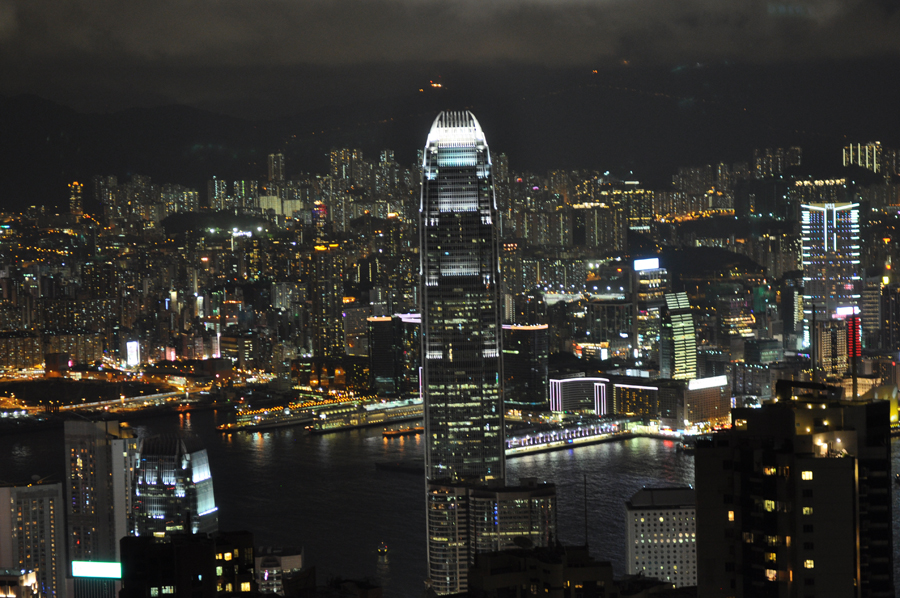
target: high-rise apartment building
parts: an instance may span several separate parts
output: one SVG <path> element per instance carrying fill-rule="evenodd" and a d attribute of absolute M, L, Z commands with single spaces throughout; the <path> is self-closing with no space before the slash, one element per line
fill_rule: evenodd
<path fill-rule="evenodd" d="M 119 556 L 119 540 L 128 534 L 131 528 L 132 508 L 132 483 L 137 455 L 137 442 L 130 430 L 113 421 L 103 422 L 65 421 L 64 436 L 67 480 L 65 493 L 68 539 L 67 556 L 70 561 L 117 561 Z"/>
<path fill-rule="evenodd" d="M 65 595 L 65 572 L 66 568 L 62 494 L 62 485 L 57 483 L 20 486 L 0 486 L 0 570 L 35 571 L 40 597 L 55 598 Z"/>
<path fill-rule="evenodd" d="M 626 568 L 628 574 L 652 577 L 671 582 L 678 587 L 696 585 L 697 574 L 696 513 L 696 500 L 694 488 L 644 488 L 635 493 L 626 504 Z"/>
<path fill-rule="evenodd" d="M 501 341 L 499 249 L 496 228 L 497 211 L 494 195 L 489 150 L 481 126 L 470 112 L 442 112 L 435 120 L 425 146 L 424 171 L 420 209 L 421 310 L 423 338 L 422 364 L 426 436 L 426 476 L 428 481 L 479 482 L 505 480 L 500 345 Z"/>
<path fill-rule="evenodd" d="M 74 215 L 80 216 L 83 212 L 83 185 L 77 181 L 69 184 L 70 195 L 69 196 L 69 212 Z"/>
<path fill-rule="evenodd" d="M 305 276 L 307 287 L 307 296 L 311 302 L 310 321 L 312 348 L 314 357 L 336 357 L 344 355 L 343 305 L 344 287 L 344 254 L 338 244 L 316 245 L 306 260 Z"/>
<path fill-rule="evenodd" d="M 285 179 L 285 169 L 284 154 L 279 153 L 268 154 L 268 180 L 270 183 L 279 182 L 283 182 Z"/>
<path fill-rule="evenodd" d="M 217 532 L 218 520 L 207 451 L 194 436 L 158 436 L 142 439 L 139 459 L 135 474 L 134 493 L 134 535 L 143 536 L 167 537 L 175 533 L 203 534 Z"/>
<path fill-rule="evenodd" d="M 712 597 L 773 596 L 894 596 L 890 440 L 890 404 L 886 401 L 852 402 L 836 400 L 840 389 L 815 384 L 780 381 L 776 387 L 777 402 L 766 403 L 760 409 L 742 408 L 732 410 L 733 427 L 697 444 L 696 459 L 698 578 L 699 595 Z"/>
<path fill-rule="evenodd" d="M 809 333 L 814 309 L 820 322 L 834 317 L 840 307 L 856 306 L 860 298 L 860 223 L 859 204 L 848 202 L 832 203 L 810 203 L 801 205 L 802 263 L 804 282 L 803 303 L 805 320 L 803 346 L 808 347 L 812 341 Z"/>

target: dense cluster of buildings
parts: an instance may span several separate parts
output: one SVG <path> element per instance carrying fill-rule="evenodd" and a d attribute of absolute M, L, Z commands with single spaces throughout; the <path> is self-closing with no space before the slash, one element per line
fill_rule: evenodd
<path fill-rule="evenodd" d="M 592 573 L 578 582 L 596 595 L 610 571 L 556 545 L 557 506 L 554 484 L 506 480 L 504 440 L 507 420 L 539 421 L 548 414 L 639 415 L 666 429 L 704 431 L 733 426 L 698 445 L 697 490 L 644 489 L 627 506 L 629 570 L 679 585 L 697 584 L 711 595 L 815 595 L 814 587 L 843 588 L 848 595 L 893 596 L 890 485 L 887 434 L 897 415 L 876 399 L 897 384 L 900 343 L 900 283 L 893 275 L 900 197 L 894 153 L 876 144 L 845 147 L 844 162 L 885 176 L 864 187 L 845 177 L 817 179 L 801 176 L 799 147 L 758 149 L 751 162 L 680 169 L 667 189 L 655 190 L 605 173 L 557 170 L 544 175 L 511 172 L 506 155 L 491 153 L 479 124 L 468 111 L 440 113 L 415 166 L 402 167 L 388 150 L 371 162 L 356 149 L 335 149 L 326 174 L 289 179 L 283 154 L 270 154 L 266 181 L 210 179 L 204 206 L 197 191 L 134 176 L 121 184 L 113 175 L 91 179 L 92 205 L 86 205 L 82 183 L 71 184 L 70 213 L 6 215 L 0 240 L 0 369 L 20 375 L 80 366 L 152 368 L 154 363 L 229 359 L 240 372 L 266 371 L 307 393 L 373 393 L 384 397 L 421 398 L 424 404 L 428 577 L 432 592 L 449 594 L 503 587 L 489 572 L 492 557 L 525 574 L 544 559 Z M 205 451 L 188 438 L 134 440 L 123 427 L 66 424 L 67 483 L 1 489 L 20 515 L 19 547 L 41 532 L 41 550 L 19 552 L 22 568 L 37 569 L 43 594 L 61 595 L 66 561 L 172 560 L 174 554 L 228 554 L 244 563 L 225 584 L 249 589 L 252 548 L 219 549 L 245 539 L 216 536 L 215 504 Z M 205 538 L 170 542 L 164 550 L 151 540 L 175 534 Z M 818 504 L 819 483 L 844 492 Z M 822 549 L 840 535 L 848 552 Z M 778 393 L 785 381 L 809 392 Z M 136 536 L 125 555 L 118 539 Z M 146 583 L 122 591 L 142 597 Z M 484 555 L 515 548 L 506 558 Z M 14 519 L 2 509 L 0 525 Z"/>

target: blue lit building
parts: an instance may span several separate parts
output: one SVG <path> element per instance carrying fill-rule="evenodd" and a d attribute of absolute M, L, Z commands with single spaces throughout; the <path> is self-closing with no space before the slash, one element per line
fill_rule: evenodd
<path fill-rule="evenodd" d="M 207 451 L 194 436 L 151 436 L 142 440 L 139 459 L 135 474 L 134 498 L 135 518 L 134 535 L 143 536 L 167 537 L 176 533 L 200 534 L 213 533 L 218 530 L 217 509 L 215 501 Z"/>

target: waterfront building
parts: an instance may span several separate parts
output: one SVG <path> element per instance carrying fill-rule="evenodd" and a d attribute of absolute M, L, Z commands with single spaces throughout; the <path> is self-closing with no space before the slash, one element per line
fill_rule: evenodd
<path fill-rule="evenodd" d="M 690 304 L 686 293 L 665 293 L 666 308 L 662 320 L 660 335 L 660 377 L 687 380 L 691 380 L 697 377 L 697 345 L 695 324 Z"/>
<path fill-rule="evenodd" d="M 133 530 L 133 480 L 137 459 L 137 442 L 131 430 L 115 421 L 95 422 L 69 420 L 64 423 L 64 437 L 66 468 L 65 497 L 66 501 L 67 561 L 117 561 L 119 557 L 119 540 Z"/>
<path fill-rule="evenodd" d="M 732 410 L 733 427 L 697 444 L 696 458 L 698 586 L 702 596 L 894 596 L 890 444 L 890 405 L 888 401 L 851 402 L 838 400 L 840 389 L 817 384 L 779 381 L 776 388 L 777 402 L 766 403 L 760 409 L 740 408 Z"/>
<path fill-rule="evenodd" d="M 468 570 L 477 552 L 511 546 L 516 537 L 525 537 L 534 544 L 547 545 L 556 537 L 555 490 L 552 486 L 505 487 L 505 461 L 502 346 L 500 315 L 500 270 L 497 211 L 489 150 L 479 123 L 470 112 L 442 112 L 434 121 L 424 152 L 420 220 L 422 373 L 421 377 L 425 418 L 426 517 L 429 584 L 438 595 L 466 591 Z"/>
<path fill-rule="evenodd" d="M 497 217 L 489 151 L 481 126 L 470 112 L 442 112 L 435 120 L 428 137 L 423 160 L 424 175 L 420 208 L 421 244 L 423 379 L 426 437 L 426 476 L 429 481 L 504 481 L 503 411 L 501 401 L 502 375 L 500 353 L 501 334 L 499 314 L 500 277 L 496 223 Z"/>
<path fill-rule="evenodd" d="M 805 203 L 801 207 L 802 259 L 804 287 L 803 293 L 804 327 L 803 347 L 809 347 L 813 341 L 810 335 L 814 309 L 817 321 L 824 321 L 835 316 L 839 308 L 855 307 L 859 304 L 861 290 L 860 265 L 860 221 L 859 204 L 846 201 L 835 201 L 831 203 Z M 845 185 L 839 185 L 843 189 L 846 194 Z"/>
<path fill-rule="evenodd" d="M 696 500 L 694 488 L 644 488 L 635 493 L 626 504 L 626 565 L 628 574 L 637 574 L 672 582 L 677 587 L 697 585 Z"/>
<path fill-rule="evenodd" d="M 668 271 L 660 266 L 658 258 L 633 260 L 633 278 L 632 299 L 634 306 L 636 338 L 635 347 L 636 356 L 648 359 L 658 359 L 660 349 L 661 317 L 665 307 L 665 295 L 670 289 L 670 284 Z"/>
<path fill-rule="evenodd" d="M 513 409 L 525 412 L 544 411 L 548 410 L 548 381 L 549 335 L 548 325 L 503 325 L 503 369 L 505 377 L 503 409 Z"/>
<path fill-rule="evenodd" d="M 65 549 L 62 494 L 62 483 L 15 486 L 0 486 L 0 570 L 14 570 L 22 575 L 34 571 L 34 581 L 39 591 L 37 595 L 47 598 L 58 598 L 65 595 Z M 0 596 L 16 596 L 6 591 L 0 584 Z"/>
<path fill-rule="evenodd" d="M 532 546 L 549 547 L 557 540 L 556 491 L 554 484 L 540 483 L 528 478 L 519 486 L 500 487 L 486 484 L 446 484 L 429 483 L 427 490 L 427 514 L 429 562 L 429 582 L 437 594 L 445 594 L 465 591 L 468 586 L 469 568 L 474 565 L 477 554 L 513 548 L 524 542 Z"/>
<path fill-rule="evenodd" d="M 207 534 L 218 531 L 218 519 L 207 452 L 195 436 L 158 436 L 142 439 L 139 460 L 135 473 L 134 500 L 135 517 L 133 534 L 137 536 L 167 537 L 175 533 Z"/>

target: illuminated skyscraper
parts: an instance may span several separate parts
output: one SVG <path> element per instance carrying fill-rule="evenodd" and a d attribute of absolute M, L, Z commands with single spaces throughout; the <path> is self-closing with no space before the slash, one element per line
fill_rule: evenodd
<path fill-rule="evenodd" d="M 660 338 L 660 377 L 687 380 L 697 379 L 697 349 L 695 325 L 689 299 L 685 293 L 665 293 L 666 312 L 662 319 Z"/>
<path fill-rule="evenodd" d="M 343 274 L 344 256 L 338 244 L 323 245 L 316 246 L 305 262 L 305 275 L 307 286 L 307 295 L 311 301 L 310 321 L 312 350 L 315 357 L 338 357 L 344 355 L 343 305 L 344 283 Z"/>
<path fill-rule="evenodd" d="M 145 536 L 167 537 L 173 533 L 215 533 L 218 529 L 217 509 L 215 502 L 207 452 L 195 437 L 156 436 L 144 439 L 141 445 L 139 462 L 135 476 L 134 508 L 135 512 L 134 535 Z"/>
<path fill-rule="evenodd" d="M 856 307 L 860 297 L 860 265 L 859 204 L 848 202 L 833 203 L 809 203 L 801 206 L 802 264 L 804 274 L 803 308 L 805 320 L 803 346 L 808 347 L 811 341 L 809 330 L 814 307 L 818 320 L 826 320 L 834 317 L 839 307 Z"/>
<path fill-rule="evenodd" d="M 420 217 L 420 255 L 422 342 L 422 363 L 421 384 L 425 414 L 427 539 L 429 578 L 438 595 L 466 590 L 470 536 L 467 508 L 470 486 L 488 483 L 502 485 L 505 479 L 505 463 L 502 398 L 499 249 L 497 238 L 497 215 L 489 150 L 479 123 L 470 112 L 443 112 L 435 119 L 424 151 Z"/>
<path fill-rule="evenodd" d="M 505 480 L 501 383 L 499 293 L 500 278 L 496 221 L 497 216 L 488 146 L 479 123 L 470 112 L 441 112 L 434 122 L 426 143 L 420 212 L 423 355 L 423 381 L 426 435 L 426 474 L 428 481 L 477 482 Z"/>
<path fill-rule="evenodd" d="M 69 210 L 71 214 L 80 216 L 83 212 L 83 185 L 77 181 L 69 184 L 70 193 L 69 202 Z"/>

